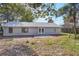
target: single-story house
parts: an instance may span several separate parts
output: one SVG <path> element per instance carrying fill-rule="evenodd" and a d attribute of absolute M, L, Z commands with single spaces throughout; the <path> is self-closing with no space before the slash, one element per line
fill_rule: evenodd
<path fill-rule="evenodd" d="M 24 35 L 47 35 L 60 34 L 61 32 L 61 27 L 54 23 L 48 23 L 40 22 L 42 23 L 38 22 L 7 22 L 9 23 L 2 24 L 3 30 L 3 36 L 11 36 Z"/>

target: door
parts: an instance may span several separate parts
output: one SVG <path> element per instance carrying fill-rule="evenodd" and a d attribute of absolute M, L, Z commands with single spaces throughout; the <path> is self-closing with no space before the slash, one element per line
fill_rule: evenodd
<path fill-rule="evenodd" d="M 38 28 L 38 34 L 45 34 L 45 28 Z"/>

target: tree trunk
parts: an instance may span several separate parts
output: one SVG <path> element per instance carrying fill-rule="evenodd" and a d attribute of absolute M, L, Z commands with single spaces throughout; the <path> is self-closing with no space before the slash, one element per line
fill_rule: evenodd
<path fill-rule="evenodd" d="M 75 37 L 74 38 L 76 39 L 76 17 L 74 15 L 74 35 Z"/>
<path fill-rule="evenodd" d="M 75 12 L 76 7 L 74 3 L 74 11 L 72 12 L 74 12 L 73 16 L 74 26 L 73 25 L 74 31 L 74 37 L 75 35 L 74 39 L 76 39 L 76 10 Z"/>

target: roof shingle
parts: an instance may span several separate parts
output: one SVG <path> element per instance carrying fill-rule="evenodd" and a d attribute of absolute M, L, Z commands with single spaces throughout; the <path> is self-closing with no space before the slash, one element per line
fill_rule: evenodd
<path fill-rule="evenodd" d="M 50 23 L 38 22 L 9 22 L 5 24 L 2 24 L 2 26 L 9 27 L 61 27 L 59 26 L 58 25 L 54 23 Z"/>

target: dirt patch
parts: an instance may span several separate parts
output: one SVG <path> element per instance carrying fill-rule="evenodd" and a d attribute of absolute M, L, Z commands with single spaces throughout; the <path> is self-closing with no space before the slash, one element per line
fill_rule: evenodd
<path fill-rule="evenodd" d="M 3 52 L 0 52 L 0 56 L 31 56 L 38 55 L 34 52 L 36 51 L 33 51 L 30 47 L 23 45 L 16 45 L 14 46 L 15 45 L 8 47 L 1 50 Z"/>

